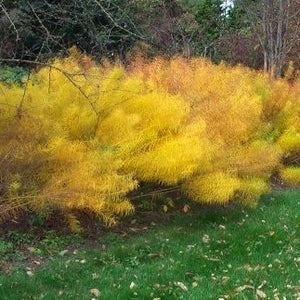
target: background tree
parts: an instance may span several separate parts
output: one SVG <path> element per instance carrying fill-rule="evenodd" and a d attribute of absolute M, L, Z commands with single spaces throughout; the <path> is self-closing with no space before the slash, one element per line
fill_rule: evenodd
<path fill-rule="evenodd" d="M 9 3 L 2 3 L 2 19 L 3 24 L 11 22 L 10 30 L 6 33 L 7 41 L 2 42 L 1 49 L 1 55 L 3 56 L 23 58 L 35 60 L 50 57 L 59 54 L 66 54 L 69 47 L 75 45 L 81 50 L 96 56 L 107 56 L 109 57 L 118 55 L 122 58 L 134 43 L 138 40 L 143 40 L 144 36 L 140 33 L 131 16 L 132 7 L 129 2 L 119 1 L 88 0 L 70 1 L 46 1 L 8 1 Z M 18 35 L 17 42 L 13 43 L 12 35 Z"/>
<path fill-rule="evenodd" d="M 134 2 L 136 12 L 135 13 L 135 18 L 137 26 L 139 26 L 148 38 L 146 42 L 148 42 L 148 52 L 150 55 L 161 54 L 170 56 L 179 53 L 187 56 L 199 54 L 200 44 L 200 40 L 199 38 L 201 31 L 195 17 L 195 14 L 191 11 L 190 6 L 183 4 L 181 1 L 173 0 L 138 1 L 136 0 Z"/>
<path fill-rule="evenodd" d="M 59 54 L 66 54 L 69 47 L 77 45 L 79 49 L 96 57 L 113 57 L 117 56 L 124 60 L 127 53 L 131 50 L 146 46 L 149 54 L 161 54 L 172 55 L 179 53 L 186 55 L 201 55 L 208 56 L 214 59 L 216 55 L 215 41 L 221 36 L 225 23 L 222 4 L 221 0 L 186 1 L 172 0 L 164 0 L 142 1 L 132 0 L 124 2 L 120 0 L 114 1 L 95 0 L 79 1 L 36 1 L 2 1 L 1 7 L 2 16 L 0 20 L 2 26 L 1 56 L 31 59 L 31 60 L 47 58 Z"/>
<path fill-rule="evenodd" d="M 257 44 L 254 49 L 260 49 L 263 59 L 263 69 L 276 77 L 282 76 L 287 61 L 294 58 L 298 64 L 299 58 L 291 55 L 296 49 L 299 49 L 300 19 L 300 0 L 254 0 L 250 1 L 236 0 L 231 20 L 235 28 L 240 32 L 245 33 L 251 38 L 255 37 Z"/>
<path fill-rule="evenodd" d="M 262 68 L 276 76 L 282 75 L 289 60 L 293 60 L 296 68 L 300 67 L 299 51 L 300 45 L 300 13 L 300 0 L 237 0 L 233 1 L 215 0 L 131 0 L 127 1 L 115 0 L 80 0 L 60 1 L 54 0 L 32 1 L 24 0 L 20 1 L 0 0 L 0 58 L 14 58 L 34 60 L 42 60 L 59 55 L 66 55 L 69 48 L 75 45 L 83 52 L 88 53 L 98 60 L 103 57 L 114 58 L 119 58 L 126 63 L 126 56 L 133 51 L 142 51 L 149 55 L 169 55 L 180 54 L 186 56 L 198 55 L 208 57 L 217 62 L 224 60 L 232 64 L 241 63 L 254 68 Z"/>

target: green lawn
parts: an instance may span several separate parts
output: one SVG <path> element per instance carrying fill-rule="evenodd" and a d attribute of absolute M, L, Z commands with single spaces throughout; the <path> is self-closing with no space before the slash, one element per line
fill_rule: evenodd
<path fill-rule="evenodd" d="M 189 215 L 177 215 L 168 224 L 157 226 L 140 235 L 124 240 L 115 234 L 107 234 L 102 241 L 107 246 L 98 249 L 94 249 L 78 245 L 78 251 L 60 252 L 65 248 L 63 244 L 49 262 L 31 272 L 23 266 L 19 266 L 9 275 L 0 274 L 0 299 L 93 299 L 243 299 L 300 299 L 300 191 L 291 191 L 277 192 L 262 198 L 257 209 L 208 209 L 198 210 Z M 73 247 L 77 247 L 75 239 Z"/>

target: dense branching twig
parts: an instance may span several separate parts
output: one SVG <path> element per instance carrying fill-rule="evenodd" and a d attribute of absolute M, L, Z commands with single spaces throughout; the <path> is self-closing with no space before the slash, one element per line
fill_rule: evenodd
<path fill-rule="evenodd" d="M 19 31 L 18 30 L 15 24 L 11 18 L 5 6 L 4 5 L 2 0 L 0 2 L 0 7 L 3 12 L 6 16 L 13 28 L 16 34 L 16 41 L 19 41 L 20 39 Z"/>

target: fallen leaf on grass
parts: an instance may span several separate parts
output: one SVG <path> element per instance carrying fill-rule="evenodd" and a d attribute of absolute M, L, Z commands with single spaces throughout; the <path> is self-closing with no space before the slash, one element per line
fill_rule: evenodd
<path fill-rule="evenodd" d="M 257 297 L 264 299 L 268 296 L 261 290 L 257 289 L 256 292 Z"/>
<path fill-rule="evenodd" d="M 193 277 L 195 274 L 193 271 L 186 271 L 185 274 L 187 276 Z"/>
<path fill-rule="evenodd" d="M 253 268 L 248 264 L 247 263 L 244 267 L 245 270 L 249 272 L 252 272 L 253 270 Z"/>
<path fill-rule="evenodd" d="M 254 287 L 250 285 L 242 285 L 244 286 L 237 287 L 235 290 L 235 292 L 239 293 L 247 289 L 254 289 Z"/>
<path fill-rule="evenodd" d="M 257 290 L 258 289 L 259 290 L 260 289 L 268 282 L 265 280 L 258 286 Z"/>
<path fill-rule="evenodd" d="M 168 206 L 167 205 L 163 205 L 163 209 L 164 213 L 167 213 L 168 209 Z"/>
<path fill-rule="evenodd" d="M 130 231 L 134 232 L 138 232 L 140 230 L 137 228 L 133 227 L 129 227 Z"/>
<path fill-rule="evenodd" d="M 188 205 L 184 205 L 183 210 L 184 213 L 186 213 L 190 210 L 190 206 Z"/>
<path fill-rule="evenodd" d="M 64 256 L 68 251 L 69 250 L 63 250 L 59 252 L 59 254 L 60 256 Z"/>
<path fill-rule="evenodd" d="M 219 258 L 209 257 L 205 255 L 204 257 L 209 261 L 216 261 L 217 262 L 221 260 Z"/>
<path fill-rule="evenodd" d="M 209 243 L 210 239 L 209 235 L 205 234 L 202 239 L 203 243 Z"/>
<path fill-rule="evenodd" d="M 227 283 L 230 279 L 231 278 L 227 276 L 223 276 L 222 278 L 222 282 L 223 284 Z"/>
<path fill-rule="evenodd" d="M 94 288 L 90 290 L 90 292 L 93 296 L 98 297 L 100 296 L 100 291 L 96 288 Z"/>
<path fill-rule="evenodd" d="M 184 284 L 184 283 L 177 281 L 179 282 L 175 282 L 176 287 L 177 286 L 182 290 L 187 292 L 188 290 L 188 289 Z"/>
<path fill-rule="evenodd" d="M 146 255 L 151 258 L 155 257 L 159 257 L 161 255 L 158 253 L 150 253 Z"/>
<path fill-rule="evenodd" d="M 130 289 L 134 289 L 138 286 L 133 282 L 132 281 L 129 287 Z"/>
<path fill-rule="evenodd" d="M 172 198 L 167 198 L 166 201 L 167 201 L 167 205 L 172 208 L 176 207 L 175 206 L 174 202 Z"/>

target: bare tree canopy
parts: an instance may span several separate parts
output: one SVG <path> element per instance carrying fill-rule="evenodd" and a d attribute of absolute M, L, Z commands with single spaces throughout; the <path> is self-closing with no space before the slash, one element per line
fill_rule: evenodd
<path fill-rule="evenodd" d="M 246 15 L 251 28 L 254 32 L 258 40 L 263 53 L 264 61 L 264 70 L 277 77 L 282 75 L 284 65 L 286 64 L 289 54 L 293 52 L 297 46 L 299 50 L 300 34 L 300 0 L 269 0 L 249 1 L 237 0 L 236 5 L 242 8 Z"/>
<path fill-rule="evenodd" d="M 300 0 L 237 0 L 233 1 L 215 0 L 153 0 L 149 1 L 133 0 L 124 1 L 120 0 L 72 0 L 68 1 L 46 0 L 20 1 L 0 0 L 0 58 L 40 61 L 53 57 L 67 54 L 69 48 L 75 45 L 83 52 L 91 55 L 98 60 L 104 57 L 113 59 L 118 58 L 126 63 L 128 54 L 141 50 L 150 55 L 165 55 L 170 56 L 177 54 L 188 56 L 198 55 L 211 58 L 214 62 L 226 61 L 233 64 L 240 63 L 255 68 L 261 68 L 276 77 L 282 76 L 289 61 L 294 61 L 296 68 L 300 68 L 299 50 L 300 46 Z"/>

